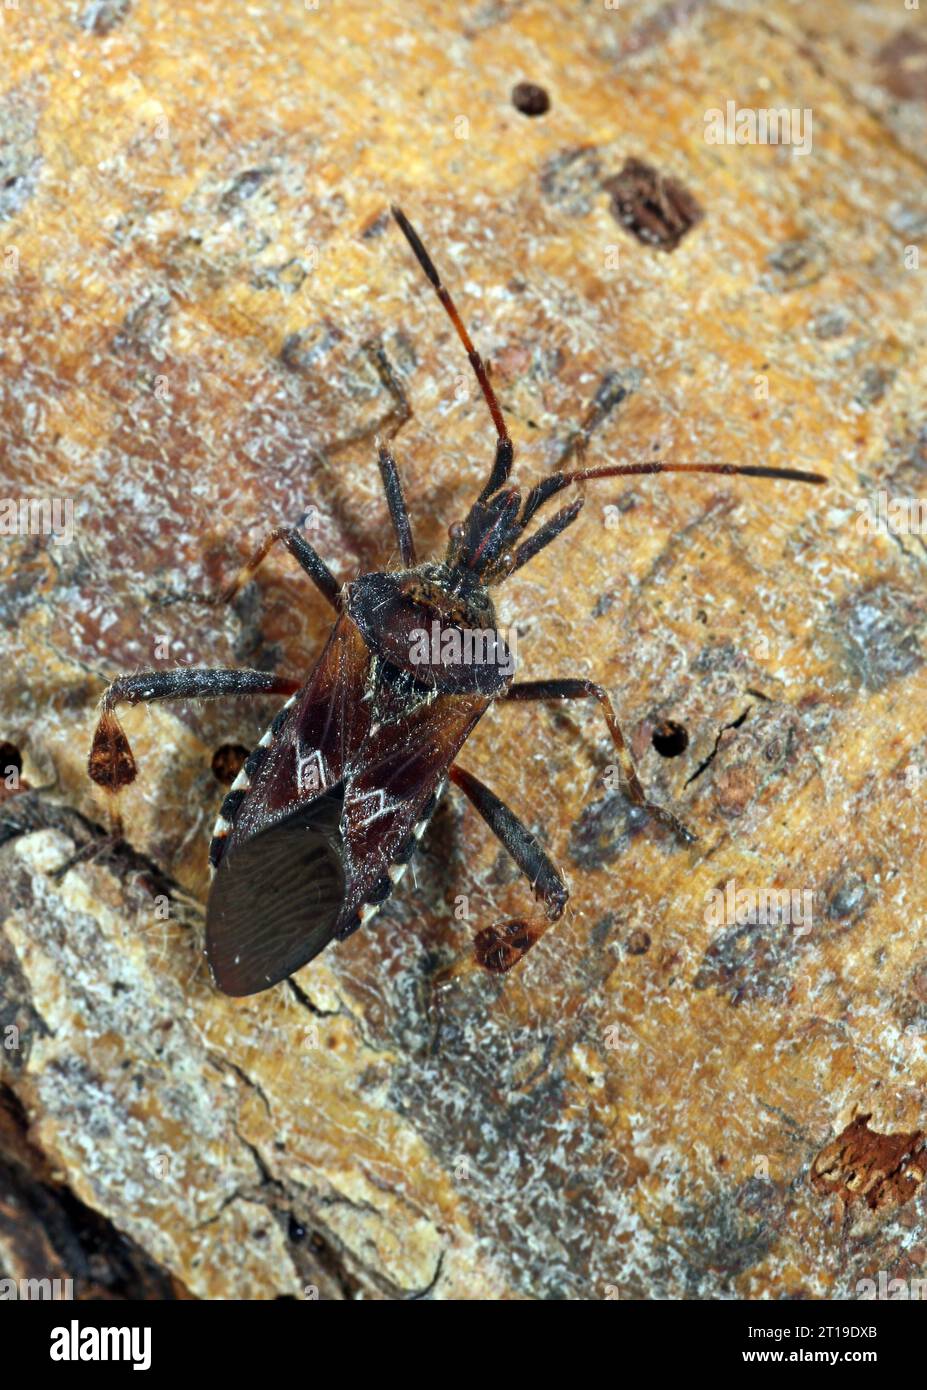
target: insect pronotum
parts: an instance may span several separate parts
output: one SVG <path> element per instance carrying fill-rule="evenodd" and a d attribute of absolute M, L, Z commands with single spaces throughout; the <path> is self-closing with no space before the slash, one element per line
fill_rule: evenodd
<path fill-rule="evenodd" d="M 214 980 L 222 991 L 239 997 L 267 989 L 297 971 L 334 939 L 343 939 L 370 920 L 404 874 L 448 779 L 468 797 L 529 882 L 544 913 L 485 927 L 476 934 L 473 961 L 495 973 L 511 969 L 564 910 L 569 893 L 558 869 L 536 838 L 491 790 L 456 761 L 462 746 L 492 702 L 596 700 L 613 739 L 628 799 L 687 844 L 696 838 L 669 810 L 647 801 L 607 691 L 585 678 L 515 681 L 513 655 L 498 628 L 491 590 L 560 536 L 577 518 L 585 500 L 580 494 L 528 532 L 537 515 L 555 497 L 583 480 L 672 472 L 735 474 L 821 484 L 820 474 L 788 468 L 660 461 L 592 467 L 561 467 L 523 492 L 510 484 L 513 445 L 486 368 L 415 229 L 395 206 L 392 214 L 458 333 L 490 412 L 498 441 L 488 479 L 465 517 L 451 526 L 444 560 L 418 562 L 394 454 L 380 443 L 377 457 L 402 567 L 364 574 L 342 585 L 297 528 L 274 529 L 216 602 L 230 601 L 277 541 L 282 541 L 335 612 L 333 627 L 317 663 L 304 682 L 256 670 L 184 669 L 121 676 L 105 691 L 88 764 L 91 778 L 114 793 L 136 778 L 134 754 L 114 712 L 118 704 L 271 693 L 288 699 L 255 747 L 222 803 L 209 851 L 214 874 L 207 905 L 206 952 Z M 562 466 L 579 453 L 599 421 L 625 393 L 613 383 L 596 401 L 560 460 Z M 490 634 L 478 651 L 466 634 Z M 441 643 L 421 643 L 421 634 L 438 631 Z"/>

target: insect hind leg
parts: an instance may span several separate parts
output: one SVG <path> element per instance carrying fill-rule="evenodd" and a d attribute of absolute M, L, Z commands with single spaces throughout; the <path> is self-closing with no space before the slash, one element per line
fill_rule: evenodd
<path fill-rule="evenodd" d="M 535 897 L 546 907 L 546 919 L 538 915 L 496 923 L 479 931 L 475 937 L 472 956 L 462 958 L 440 973 L 436 981 L 439 988 L 478 966 L 496 975 L 506 974 L 522 959 L 552 923 L 560 919 L 570 894 L 559 872 L 536 838 L 498 797 L 474 775 L 456 764 L 450 768 L 449 777 L 465 794 L 531 884 Z"/>
<path fill-rule="evenodd" d="M 118 704 L 133 705 L 171 699 L 210 698 L 239 695 L 294 694 L 300 687 L 299 681 L 256 670 L 219 668 L 181 669 L 147 672 L 117 678 L 106 690 L 101 700 L 99 718 L 88 761 L 88 771 L 92 780 L 106 791 L 114 793 L 135 780 L 137 769 L 129 741 L 115 713 Z"/>

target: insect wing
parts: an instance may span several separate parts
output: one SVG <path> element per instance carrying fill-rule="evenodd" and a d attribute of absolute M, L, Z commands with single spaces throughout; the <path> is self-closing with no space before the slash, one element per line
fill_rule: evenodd
<path fill-rule="evenodd" d="M 340 826 L 343 800 L 340 794 L 326 793 L 246 841 L 230 856 L 221 861 L 211 888 L 207 922 L 207 955 L 216 984 L 227 994 L 240 997 L 263 990 L 294 973 L 321 951 L 334 936 L 343 903 L 345 885 Z"/>
<path fill-rule="evenodd" d="M 227 994 L 242 995 L 260 991 L 293 973 L 317 954 L 332 938 L 340 923 L 345 891 L 341 828 L 346 768 L 359 753 L 369 726 L 369 706 L 362 698 L 370 657 L 359 633 L 349 618 L 338 619 L 310 680 L 285 712 L 255 768 L 231 826 L 210 892 L 207 910 L 206 952 L 216 983 Z"/>
<path fill-rule="evenodd" d="M 440 787 L 455 756 L 488 705 L 486 696 L 440 696 L 389 722 L 382 723 L 365 741 L 355 766 L 348 769 L 343 820 L 345 863 L 348 883 L 339 936 L 348 934 L 357 924 L 356 915 L 365 902 L 376 902 L 388 894 L 389 870 L 407 861 L 434 803 L 436 790 Z"/>
<path fill-rule="evenodd" d="M 258 766 L 251 771 L 249 787 L 237 813 L 229 835 L 224 857 L 231 857 L 245 841 L 344 781 L 349 768 L 355 765 L 370 727 L 371 704 L 363 698 L 371 657 L 354 623 L 345 615 L 337 620 L 324 650 L 307 684 L 297 695 L 288 709 L 277 716 L 280 722 Z"/>

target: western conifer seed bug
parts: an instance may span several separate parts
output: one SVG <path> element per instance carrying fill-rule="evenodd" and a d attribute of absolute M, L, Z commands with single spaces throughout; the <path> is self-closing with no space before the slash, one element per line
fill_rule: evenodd
<path fill-rule="evenodd" d="M 524 491 L 509 484 L 514 448 L 486 368 L 418 235 L 399 208 L 392 214 L 453 325 L 471 364 L 496 430 L 495 456 L 485 484 L 465 517 L 451 526 L 444 560 L 419 562 L 396 462 L 389 447 L 379 444 L 378 462 L 402 567 L 364 574 L 342 585 L 297 528 L 278 527 L 267 538 L 216 602 L 230 602 L 278 540 L 285 545 L 335 612 L 334 623 L 321 656 L 305 682 L 247 669 L 179 669 L 119 677 L 105 691 L 89 759 L 90 777 L 112 793 L 136 779 L 136 761 L 114 711 L 119 704 L 254 694 L 286 695 L 286 702 L 252 752 L 221 805 L 210 848 L 213 877 L 207 905 L 206 953 L 215 983 L 226 994 L 240 997 L 267 989 L 300 969 L 334 939 L 344 939 L 373 916 L 404 874 L 448 779 L 465 794 L 524 874 L 545 913 L 486 926 L 475 937 L 474 962 L 499 975 L 511 969 L 562 913 L 569 895 L 562 876 L 537 839 L 490 789 L 455 760 L 463 744 L 492 702 L 596 700 L 613 740 L 628 799 L 686 844 L 696 838 L 670 811 L 647 801 L 607 691 L 592 681 L 570 677 L 515 682 L 512 654 L 498 629 L 491 590 L 559 537 L 577 518 L 585 500 L 579 495 L 527 533 L 529 526 L 553 497 L 586 480 L 672 472 L 714 473 L 823 483 L 823 475 L 789 468 L 665 462 L 560 468 Z M 596 402 L 559 462 L 578 454 L 596 424 L 621 395 Z M 438 633 L 440 642 L 422 642 L 422 634 Z"/>

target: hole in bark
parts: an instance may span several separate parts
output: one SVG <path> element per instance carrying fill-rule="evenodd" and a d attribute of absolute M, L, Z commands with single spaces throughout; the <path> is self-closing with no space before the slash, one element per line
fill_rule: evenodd
<path fill-rule="evenodd" d="M 242 745 L 230 744 L 224 744 L 217 749 L 213 756 L 211 767 L 214 775 L 222 785 L 231 785 L 249 756 L 249 750 Z"/>
<path fill-rule="evenodd" d="M 668 758 L 680 756 L 686 749 L 689 743 L 689 736 L 685 727 L 674 720 L 663 720 L 654 730 L 652 736 L 652 745 L 661 756 Z"/>
<path fill-rule="evenodd" d="M 527 82 L 522 82 L 515 85 L 512 90 L 512 102 L 516 109 L 523 114 L 530 117 L 536 117 L 544 114 L 550 109 L 550 99 L 546 90 L 539 85 Z"/>
<path fill-rule="evenodd" d="M 637 928 L 632 931 L 627 940 L 626 944 L 626 948 L 629 954 L 634 955 L 641 955 L 646 953 L 650 949 L 651 943 L 651 938 L 649 933 L 645 930 L 641 928 Z"/>
<path fill-rule="evenodd" d="M 4 740 L 0 745 L 0 779 L 8 775 L 12 768 L 18 776 L 22 770 L 22 756 L 20 750 L 13 744 Z"/>

